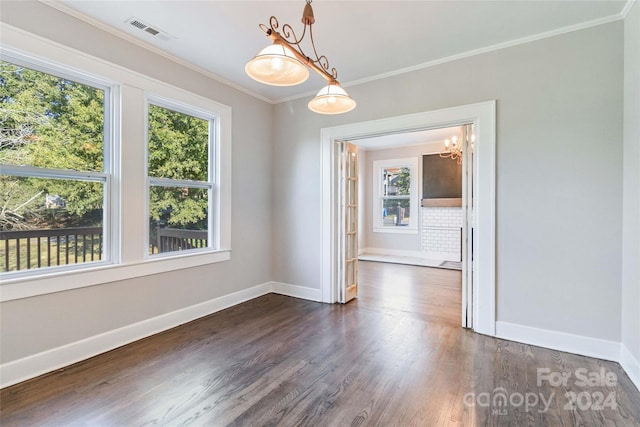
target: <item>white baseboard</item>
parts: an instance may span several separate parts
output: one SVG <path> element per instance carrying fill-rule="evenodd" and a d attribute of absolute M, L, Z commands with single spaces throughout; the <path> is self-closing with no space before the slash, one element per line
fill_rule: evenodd
<path fill-rule="evenodd" d="M 638 390 L 640 390 L 640 361 L 637 360 L 629 350 L 623 342 L 621 345 L 620 360 L 620 364 L 635 385 Z"/>
<path fill-rule="evenodd" d="M 0 365 L 0 389 L 70 365 L 127 344 L 222 310 L 260 296 L 270 293 L 275 293 L 313 301 L 321 302 L 321 293 L 319 289 L 315 289 L 276 282 L 269 282 L 181 309 L 68 344 Z"/>
<path fill-rule="evenodd" d="M 0 365 L 0 389 L 69 365 L 163 331 L 249 300 L 272 292 L 273 285 L 269 282 L 168 313 L 132 324 L 75 342 L 32 355 Z"/>
<path fill-rule="evenodd" d="M 363 248 L 363 253 L 367 254 L 380 255 L 412 257 L 425 258 L 424 252 L 420 251 L 400 250 L 391 249 L 383 248 L 371 248 Z"/>
<path fill-rule="evenodd" d="M 448 261 L 454 261 L 459 262 L 461 256 L 459 252 L 444 252 L 422 251 L 422 257 L 428 259 Z"/>
<path fill-rule="evenodd" d="M 496 337 L 546 348 L 618 362 L 634 384 L 640 391 L 640 363 L 623 343 L 561 332 L 542 329 L 497 321 L 496 326 Z"/>
<path fill-rule="evenodd" d="M 456 261 L 460 260 L 460 253 L 435 252 L 402 250 L 383 248 L 372 248 L 368 247 L 360 250 L 359 255 L 365 254 L 378 255 L 419 258 L 429 260 Z"/>
<path fill-rule="evenodd" d="M 283 295 L 314 301 L 318 302 L 322 302 L 320 289 L 311 288 L 294 285 L 278 282 L 270 282 L 271 286 L 272 292 Z"/>
<path fill-rule="evenodd" d="M 496 337 L 532 345 L 588 356 L 618 362 L 620 359 L 620 342 L 606 340 L 567 333 L 537 328 L 498 321 L 496 324 Z"/>

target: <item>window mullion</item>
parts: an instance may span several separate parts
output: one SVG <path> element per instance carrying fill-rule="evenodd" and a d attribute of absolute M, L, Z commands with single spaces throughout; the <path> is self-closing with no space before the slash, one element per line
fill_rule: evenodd
<path fill-rule="evenodd" d="M 57 169 L 42 168 L 27 166 L 1 165 L 0 168 L 0 173 L 6 175 L 22 177 L 34 177 L 60 179 L 79 180 L 83 181 L 102 182 L 106 181 L 108 174 L 102 172 L 80 171 Z"/>
<path fill-rule="evenodd" d="M 198 188 L 207 189 L 212 188 L 212 184 L 208 182 L 189 180 L 185 180 L 165 178 L 156 178 L 150 177 L 149 182 L 151 186 L 181 187 Z"/>
<path fill-rule="evenodd" d="M 394 200 L 410 200 L 412 196 L 408 195 L 402 195 L 400 196 L 382 196 L 383 199 Z"/>

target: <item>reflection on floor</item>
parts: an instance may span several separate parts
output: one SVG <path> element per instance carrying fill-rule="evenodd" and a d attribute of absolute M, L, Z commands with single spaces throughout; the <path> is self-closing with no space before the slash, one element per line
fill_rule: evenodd
<path fill-rule="evenodd" d="M 425 259 L 417 257 L 384 255 L 372 254 L 366 253 L 359 255 L 358 259 L 362 261 L 384 262 L 388 263 L 409 265 L 449 269 L 458 270 L 462 270 L 462 263 L 458 261 L 449 261 Z"/>
<path fill-rule="evenodd" d="M 390 314 L 401 313 L 422 320 L 449 326 L 460 327 L 461 323 L 461 273 L 458 271 L 388 263 L 363 261 L 359 263 L 359 292 L 357 302 L 359 308 L 369 308 L 383 311 Z"/>

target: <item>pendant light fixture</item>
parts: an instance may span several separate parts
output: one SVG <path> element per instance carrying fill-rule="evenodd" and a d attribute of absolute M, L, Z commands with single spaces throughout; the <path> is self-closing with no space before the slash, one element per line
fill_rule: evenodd
<path fill-rule="evenodd" d="M 282 28 L 282 34 L 278 33 L 279 24 L 275 15 L 270 18 L 269 27 L 263 24 L 259 26 L 269 38 L 273 40 L 273 44 L 261 50 L 245 67 L 245 72 L 256 81 L 273 86 L 292 86 L 302 83 L 307 80 L 310 68 L 327 80 L 328 84 L 308 104 L 309 110 L 322 114 L 341 114 L 355 109 L 356 103 L 341 86 L 337 80 L 337 70 L 333 67 L 329 72 L 329 62 L 326 56 L 317 54 L 312 32 L 312 26 L 315 20 L 310 0 L 306 0 L 302 21 L 304 25 L 302 35 L 299 39 L 290 25 L 286 23 Z M 301 46 L 308 27 L 314 59 L 305 54 Z"/>

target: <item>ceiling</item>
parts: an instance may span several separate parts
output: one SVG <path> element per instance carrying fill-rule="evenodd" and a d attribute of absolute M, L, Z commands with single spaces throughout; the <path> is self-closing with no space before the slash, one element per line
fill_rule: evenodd
<path fill-rule="evenodd" d="M 338 79 L 344 86 L 426 66 L 447 59 L 539 37 L 619 19 L 627 1 L 606 0 L 602 1 L 535 0 L 529 1 L 460 1 L 454 0 L 434 1 L 375 1 L 317 0 L 312 3 L 315 14 L 314 37 L 319 54 L 328 56 L 331 67 L 338 69 Z M 270 42 L 257 25 L 269 23 L 270 16 L 277 16 L 281 26 L 288 22 L 298 34 L 303 29 L 300 21 L 305 0 L 273 1 L 203 1 L 114 1 L 58 0 L 48 4 L 105 28 L 127 35 L 165 52 L 270 102 L 277 102 L 317 92 L 324 84 L 324 80 L 313 72 L 304 84 L 293 87 L 271 87 L 255 82 L 244 73 L 245 63 Z M 133 17 L 171 36 L 170 40 L 162 40 L 134 27 L 126 21 Z"/>
<path fill-rule="evenodd" d="M 447 139 L 451 139 L 455 136 L 459 136 L 461 130 L 459 125 L 455 127 L 441 128 L 394 134 L 390 134 L 360 139 L 351 142 L 355 144 L 363 150 L 373 150 L 384 149 L 426 144 L 431 145 L 430 149 L 437 150 L 442 150 L 444 146 L 443 142 Z"/>

